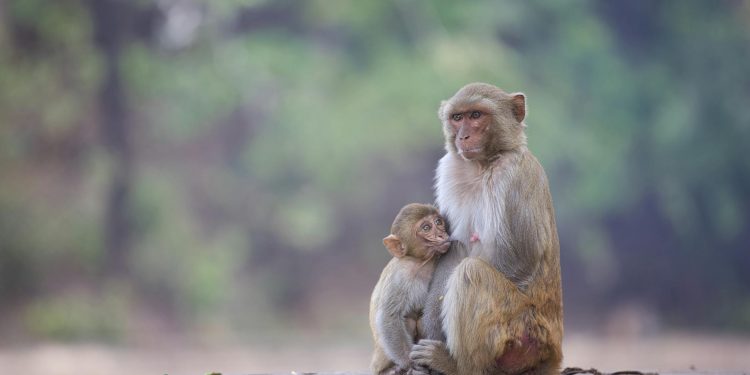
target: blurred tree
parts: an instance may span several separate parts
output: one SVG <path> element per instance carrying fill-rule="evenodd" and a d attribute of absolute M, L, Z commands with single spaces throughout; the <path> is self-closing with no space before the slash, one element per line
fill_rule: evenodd
<path fill-rule="evenodd" d="M 562 242 L 565 300 L 569 322 L 587 324 L 624 304 L 637 303 L 654 309 L 671 325 L 750 329 L 750 256 L 750 159 L 745 157 L 750 130 L 750 83 L 744 62 L 750 61 L 750 4 L 746 1 L 576 1 L 572 2 L 330 1 L 77 0 L 51 3 L 40 0 L 9 0 L 0 4 L 0 312 L 35 334 L 66 338 L 119 336 L 128 331 L 107 321 L 113 310 L 136 319 L 154 318 L 172 329 L 187 328 L 204 338 L 238 327 L 256 334 L 289 332 L 289 321 L 296 327 L 335 327 L 367 335 L 361 316 L 367 308 L 367 295 L 388 255 L 379 244 L 398 208 L 407 202 L 432 200 L 432 174 L 444 142 L 435 113 L 438 103 L 468 81 L 485 81 L 529 94 L 529 142 L 550 176 Z M 101 295 L 115 296 L 99 310 Z M 73 305 L 80 309 L 73 320 L 66 312 Z"/>
<path fill-rule="evenodd" d="M 105 240 L 107 265 L 107 273 L 122 274 L 127 273 L 127 257 L 132 245 L 131 189 L 133 172 L 132 139 L 127 122 L 125 91 L 122 80 L 120 64 L 128 13 L 124 11 L 127 3 L 111 0 L 93 0 L 88 2 L 93 22 L 93 35 L 95 44 L 101 52 L 104 63 L 104 76 L 101 80 L 99 92 L 101 131 L 104 143 L 112 155 L 112 177 L 106 205 L 105 224 Z"/>

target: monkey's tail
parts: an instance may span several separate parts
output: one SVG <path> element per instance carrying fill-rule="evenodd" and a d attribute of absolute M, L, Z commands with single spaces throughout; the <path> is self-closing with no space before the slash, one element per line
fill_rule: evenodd
<path fill-rule="evenodd" d="M 458 374 L 481 374 L 494 366 L 496 359 L 502 355 L 507 345 L 513 345 L 522 334 L 523 327 L 515 324 L 508 324 L 526 305 L 525 296 L 517 290 L 516 286 L 490 265 L 481 259 L 466 258 L 458 265 L 447 283 L 448 287 L 443 300 L 442 318 L 447 340 L 447 345 L 452 357 L 457 359 Z"/>

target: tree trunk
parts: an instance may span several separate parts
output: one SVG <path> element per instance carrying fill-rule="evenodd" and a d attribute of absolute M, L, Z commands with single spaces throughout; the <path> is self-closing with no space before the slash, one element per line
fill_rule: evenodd
<path fill-rule="evenodd" d="M 107 274 L 126 276 L 128 272 L 128 257 L 132 243 L 132 224 L 131 205 L 132 177 L 133 171 L 131 138 L 127 122 L 125 90 L 123 86 L 120 68 L 120 58 L 123 45 L 126 12 L 121 11 L 123 6 L 118 0 L 89 0 L 89 6 L 94 28 L 94 41 L 102 55 L 104 71 L 99 90 L 100 129 L 102 138 L 111 158 L 111 176 L 105 211 L 105 259 Z"/>

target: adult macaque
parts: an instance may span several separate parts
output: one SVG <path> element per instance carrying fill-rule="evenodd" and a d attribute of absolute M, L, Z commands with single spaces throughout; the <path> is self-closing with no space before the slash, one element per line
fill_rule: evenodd
<path fill-rule="evenodd" d="M 525 134 L 526 99 L 523 93 L 509 94 L 490 84 L 474 83 L 464 87 L 440 106 L 439 116 L 443 124 L 447 153 L 439 162 L 435 184 L 437 205 L 451 224 L 451 237 L 459 241 L 436 269 L 423 318 L 426 338 L 413 347 L 410 357 L 413 362 L 448 375 L 503 374 L 557 374 L 562 358 L 562 298 L 559 259 L 559 246 L 552 202 L 545 173 L 537 160 L 528 149 Z"/>
<path fill-rule="evenodd" d="M 371 367 L 373 374 L 404 374 L 412 367 L 409 355 L 412 347 L 421 336 L 419 319 L 427 296 L 429 283 L 433 273 L 436 255 L 445 253 L 450 246 L 450 242 L 445 221 L 434 206 L 421 204 L 409 204 L 401 209 L 391 226 L 391 234 L 383 239 L 383 244 L 394 257 L 385 267 L 372 293 L 370 307 L 370 324 L 375 344 Z"/>

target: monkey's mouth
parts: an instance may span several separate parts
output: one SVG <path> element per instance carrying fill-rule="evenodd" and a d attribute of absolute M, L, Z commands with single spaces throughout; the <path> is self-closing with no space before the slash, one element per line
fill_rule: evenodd
<path fill-rule="evenodd" d="M 457 147 L 458 151 L 458 154 L 466 159 L 472 159 L 478 156 L 483 151 L 482 147 L 469 148 L 467 149 L 461 147 Z"/>
<path fill-rule="evenodd" d="M 442 254 L 446 253 L 449 249 L 451 244 L 451 240 L 450 239 L 443 242 L 436 244 L 433 248 L 433 252 L 437 253 L 438 254 Z"/>

